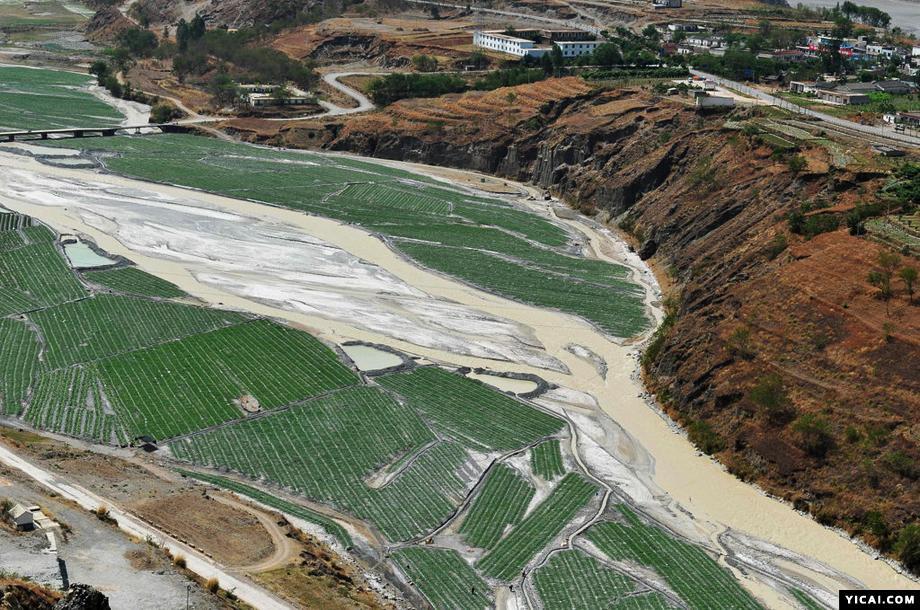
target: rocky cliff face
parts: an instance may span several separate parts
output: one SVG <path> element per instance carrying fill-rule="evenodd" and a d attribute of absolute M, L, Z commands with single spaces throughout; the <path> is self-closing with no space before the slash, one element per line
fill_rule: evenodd
<path fill-rule="evenodd" d="M 620 227 L 672 288 L 670 320 L 652 343 L 646 358 L 648 379 L 668 411 L 687 428 L 692 440 L 727 464 L 739 477 L 757 482 L 826 522 L 842 526 L 883 548 L 891 547 L 899 530 L 920 516 L 920 379 L 916 366 L 920 352 L 920 308 L 910 305 L 901 288 L 885 303 L 865 278 L 876 265 L 881 247 L 840 229 L 809 239 L 790 233 L 785 217 L 805 204 L 832 215 L 847 212 L 858 201 L 872 201 L 886 171 L 870 160 L 853 167 L 835 168 L 826 149 L 809 146 L 800 153 L 806 167 L 794 169 L 755 138 L 725 127 L 726 116 L 700 116 L 684 103 L 657 98 L 642 90 L 595 92 L 577 79 L 562 79 L 508 90 L 398 103 L 380 112 L 334 126 L 289 126 L 267 138 L 288 145 L 322 142 L 327 148 L 488 172 L 549 187 L 573 206 Z M 738 121 L 753 112 L 738 110 L 732 118 Z"/>

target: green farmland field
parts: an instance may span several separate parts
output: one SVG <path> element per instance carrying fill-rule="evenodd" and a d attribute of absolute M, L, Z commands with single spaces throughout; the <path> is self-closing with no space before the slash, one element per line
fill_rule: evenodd
<path fill-rule="evenodd" d="M 186 135 L 164 135 L 139 138 L 103 138 L 83 141 L 63 140 L 48 144 L 114 154 L 103 161 L 110 170 L 129 176 L 192 187 L 233 197 L 272 204 L 358 225 L 392 240 L 391 245 L 420 264 L 508 298 L 581 316 L 606 332 L 618 336 L 631 336 L 648 328 L 650 322 L 644 310 L 643 291 L 629 280 L 626 267 L 580 258 L 563 250 L 570 238 L 564 229 L 533 213 L 512 206 L 497 199 L 474 196 L 401 170 L 351 159 L 304 153 L 286 152 Z"/>
<path fill-rule="evenodd" d="M 214 309 L 105 294 L 38 311 L 30 316 L 41 329 L 46 343 L 46 361 L 49 368 L 55 369 L 81 362 L 94 361 L 188 336 L 242 323 L 247 319 L 239 314 Z"/>
<path fill-rule="evenodd" d="M 174 285 L 158 277 L 149 274 L 135 267 L 123 267 L 114 269 L 83 272 L 84 277 L 91 282 L 124 294 L 150 297 L 175 298 L 185 296 L 184 292 Z"/>
<path fill-rule="evenodd" d="M 761 607 L 740 585 L 729 572 L 720 566 L 700 548 L 677 539 L 657 527 L 645 524 L 628 507 L 620 506 L 625 523 L 610 521 L 599 523 L 588 530 L 587 537 L 596 547 L 612 560 L 634 561 L 653 570 L 663 577 L 670 588 L 693 610 L 753 610 Z"/>
<path fill-rule="evenodd" d="M 458 440 L 480 448 L 503 451 L 522 446 L 554 433 L 563 427 L 563 422 L 554 416 L 543 413 L 491 389 L 484 384 L 435 367 L 419 367 L 408 373 L 396 373 L 377 378 L 378 383 L 404 397 L 439 428 Z"/>
<path fill-rule="evenodd" d="M 610 568 L 580 550 L 566 550 L 554 554 L 547 563 L 534 572 L 534 581 L 545 610 L 594 610 L 600 608 L 640 608 L 644 610 L 665 610 L 672 607 L 665 597 L 655 592 L 639 592 L 635 582 Z"/>
<path fill-rule="evenodd" d="M 436 610 L 483 610 L 492 606 L 489 587 L 457 552 L 451 549 L 416 547 L 406 547 L 393 553 L 393 559 L 411 582 L 413 582 Z"/>
<path fill-rule="evenodd" d="M 92 81 L 91 77 L 68 72 L 14 67 L 0 67 L 0 131 L 52 128 L 105 126 L 118 124 L 124 119 L 115 109 L 81 89 Z M 0 16 L 4 7 L 0 5 Z"/>
<path fill-rule="evenodd" d="M 93 367 L 74 367 L 57 371 L 43 372 L 39 378 L 25 419 L 35 427 L 106 444 L 127 444 L 129 440 L 114 414 L 106 412 L 101 382 Z"/>
<path fill-rule="evenodd" d="M 43 306 L 50 306 L 82 298 L 87 294 L 54 245 L 50 243 L 35 243 L 4 252 L 0 258 L 0 285 L 17 291 L 36 304 Z"/>
<path fill-rule="evenodd" d="M 535 446 L 531 451 L 531 461 L 533 472 L 537 475 L 546 480 L 551 480 L 558 476 L 564 475 L 564 465 L 560 448 L 560 441 L 557 439 L 553 439 Z"/>
<path fill-rule="evenodd" d="M 257 320 L 106 359 L 97 364 L 106 391 L 117 413 L 132 437 L 146 434 L 162 440 L 243 416 L 243 411 L 232 402 L 247 394 L 256 397 L 262 408 L 271 409 L 317 394 L 357 383 L 358 377 L 338 361 L 334 353 L 310 335 L 263 320 Z"/>
<path fill-rule="evenodd" d="M 359 387 L 345 390 L 305 403 L 273 416 L 248 421 L 172 443 L 174 455 L 205 466 L 224 465 L 253 478 L 265 478 L 317 501 L 331 504 L 375 523 L 392 539 L 404 540 L 438 525 L 459 502 L 465 486 L 456 473 L 468 456 L 457 443 L 438 443 L 423 453 L 391 480 L 373 488 L 365 481 L 373 473 L 407 454 L 413 454 L 436 439 L 414 410 L 398 403 L 379 388 Z"/>
<path fill-rule="evenodd" d="M 500 581 L 508 581 L 514 579 L 539 552 L 554 539 L 582 508 L 586 506 L 598 488 L 577 474 L 571 473 L 560 481 L 549 497 L 541 503 L 488 553 L 477 563 L 477 567 L 486 574 Z"/>
<path fill-rule="evenodd" d="M 494 466 L 487 476 L 459 531 L 469 545 L 485 549 L 491 549 L 497 544 L 507 526 L 514 526 L 520 521 L 535 492 L 535 488 L 512 468 L 500 463 Z"/>
<path fill-rule="evenodd" d="M 24 322 L 8 319 L 0 319 L 0 412 L 7 415 L 17 415 L 21 410 L 21 406 L 38 364 L 38 357 L 40 346 L 37 335 Z"/>

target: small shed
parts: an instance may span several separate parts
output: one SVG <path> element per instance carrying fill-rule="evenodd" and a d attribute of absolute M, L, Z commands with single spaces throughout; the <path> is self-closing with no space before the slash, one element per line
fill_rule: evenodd
<path fill-rule="evenodd" d="M 146 452 L 150 453 L 158 450 L 157 442 L 155 438 L 149 435 L 143 435 L 134 438 L 134 445 L 139 447 Z"/>
<path fill-rule="evenodd" d="M 12 523 L 18 530 L 27 531 L 34 529 L 35 525 L 34 518 L 34 513 L 20 504 L 16 504 L 7 512 Z"/>

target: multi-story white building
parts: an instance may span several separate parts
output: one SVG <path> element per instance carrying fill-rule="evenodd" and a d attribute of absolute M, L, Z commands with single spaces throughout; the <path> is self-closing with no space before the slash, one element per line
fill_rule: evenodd
<path fill-rule="evenodd" d="M 551 53 L 554 45 L 559 47 L 564 58 L 572 58 L 590 54 L 604 41 L 594 40 L 594 35 L 590 33 L 576 30 L 545 30 L 535 34 L 534 38 L 538 37 L 544 42 L 540 44 L 529 38 L 520 37 L 500 31 L 475 31 L 473 35 L 473 45 L 477 47 L 520 57 L 539 58 L 546 54 Z"/>
<path fill-rule="evenodd" d="M 593 53 L 596 48 L 603 42 L 601 41 L 594 40 L 590 41 L 556 41 L 552 43 L 559 47 L 564 58 L 571 58 Z"/>
<path fill-rule="evenodd" d="M 475 31 L 473 35 L 473 46 L 522 57 L 531 57 L 538 58 L 551 51 L 551 47 L 539 46 L 532 40 L 513 36 L 500 31 Z"/>

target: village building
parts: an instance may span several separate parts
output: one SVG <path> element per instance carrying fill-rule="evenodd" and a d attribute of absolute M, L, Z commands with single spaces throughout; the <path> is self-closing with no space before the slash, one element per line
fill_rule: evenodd
<path fill-rule="evenodd" d="M 597 40 L 595 35 L 587 31 L 562 28 L 564 29 L 554 29 L 516 31 L 475 31 L 473 35 L 473 46 L 520 57 L 539 58 L 553 51 L 553 45 L 559 48 L 564 58 L 572 58 L 590 54 L 604 41 Z"/>
<path fill-rule="evenodd" d="M 20 504 L 15 504 L 8 510 L 8 517 L 12 525 L 17 529 L 21 531 L 28 531 L 35 528 L 34 513 Z"/>

